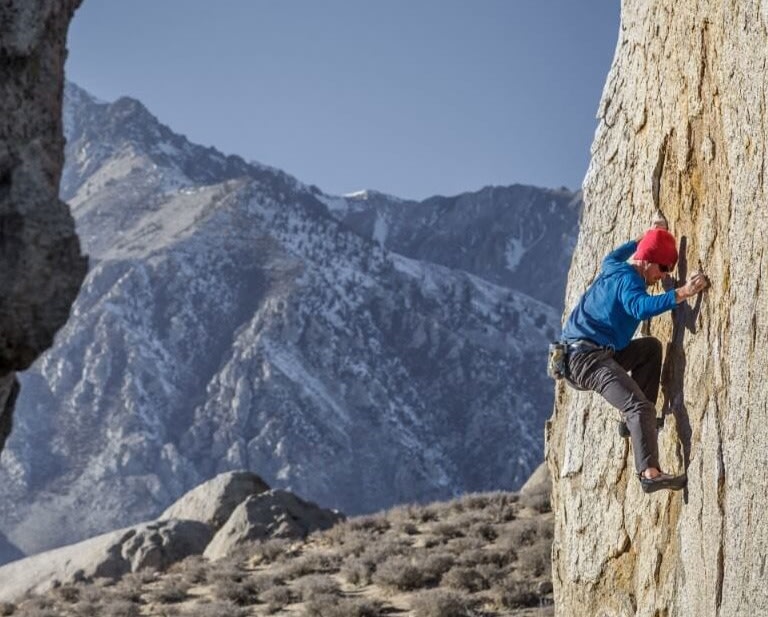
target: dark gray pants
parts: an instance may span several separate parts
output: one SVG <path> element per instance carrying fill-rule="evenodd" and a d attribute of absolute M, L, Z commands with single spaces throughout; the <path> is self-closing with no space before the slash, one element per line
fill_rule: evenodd
<path fill-rule="evenodd" d="M 632 340 L 626 348 L 616 352 L 603 349 L 590 350 L 569 354 L 568 365 L 571 380 L 580 387 L 595 391 L 619 411 L 630 432 L 637 473 L 652 467 L 659 469 L 655 402 L 658 395 L 661 369 L 662 345 L 655 337 L 644 337 Z"/>

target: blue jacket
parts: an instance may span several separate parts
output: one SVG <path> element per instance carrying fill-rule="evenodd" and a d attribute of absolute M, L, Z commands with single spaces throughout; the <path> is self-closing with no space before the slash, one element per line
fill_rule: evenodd
<path fill-rule="evenodd" d="M 644 279 L 639 275 L 635 268 L 626 262 L 636 250 L 637 245 L 636 241 L 631 241 L 614 250 L 604 258 L 599 275 L 582 297 L 570 315 L 563 330 L 563 341 L 572 342 L 579 339 L 588 339 L 602 346 L 611 346 L 617 350 L 625 348 L 631 340 L 640 322 L 672 309 L 676 306 L 675 291 L 671 290 L 663 294 L 651 295 L 647 293 Z"/>

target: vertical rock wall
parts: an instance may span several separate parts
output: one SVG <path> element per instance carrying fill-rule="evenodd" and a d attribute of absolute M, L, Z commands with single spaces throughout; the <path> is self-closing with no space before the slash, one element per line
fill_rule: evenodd
<path fill-rule="evenodd" d="M 26 368 L 40 353 L 51 345 L 55 333 L 66 320 L 86 270 L 86 259 L 81 255 L 73 220 L 66 205 L 58 199 L 59 182 L 63 160 L 63 143 L 61 111 L 66 38 L 69 22 L 80 0 L 0 0 L 0 162 L 0 451 L 10 428 L 10 420 L 17 387 L 13 372 Z"/>
<path fill-rule="evenodd" d="M 701 298 L 653 320 L 649 331 L 667 344 L 659 409 L 665 411 L 666 425 L 660 434 L 661 464 L 668 471 L 688 470 L 688 491 L 643 495 L 636 480 L 628 442 L 619 438 L 614 427 L 618 414 L 593 393 L 576 393 L 559 384 L 554 414 L 546 430 L 557 525 L 553 553 L 557 616 L 642 617 L 767 615 L 768 495 L 766 476 L 768 457 L 768 382 L 764 370 L 768 363 L 768 267 L 767 263 L 768 213 L 765 194 L 767 121 L 768 2 L 764 0 L 624 0 L 618 46 L 599 109 L 599 123 L 584 189 L 585 213 L 570 273 L 566 304 L 568 310 L 594 277 L 605 252 L 645 230 L 657 206 L 666 216 L 683 249 L 676 277 L 682 279 L 701 267 L 709 274 L 713 287 Z"/>

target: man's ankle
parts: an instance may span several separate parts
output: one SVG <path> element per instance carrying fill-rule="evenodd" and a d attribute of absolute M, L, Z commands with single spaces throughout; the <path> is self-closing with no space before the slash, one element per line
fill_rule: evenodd
<path fill-rule="evenodd" d="M 660 469 L 652 467 L 648 468 L 641 472 L 641 477 L 648 479 L 652 479 L 657 476 L 661 474 Z"/>

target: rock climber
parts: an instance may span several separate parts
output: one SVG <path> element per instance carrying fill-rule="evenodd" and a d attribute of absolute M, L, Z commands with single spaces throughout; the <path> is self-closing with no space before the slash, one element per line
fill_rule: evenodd
<path fill-rule="evenodd" d="M 579 388 L 597 392 L 621 413 L 623 424 L 619 429 L 629 430 L 636 468 L 643 492 L 649 493 L 662 489 L 678 490 L 686 487 L 687 475 L 671 475 L 661 471 L 658 456 L 656 404 L 660 383 L 662 346 L 658 339 L 648 336 L 633 338 L 640 322 L 668 311 L 704 290 L 709 284 L 703 273 L 696 273 L 682 286 L 660 294 L 650 295 L 646 289 L 663 279 L 673 270 L 678 258 L 675 238 L 668 230 L 665 218 L 658 217 L 639 241 L 630 241 L 612 251 L 604 258 L 600 273 L 581 298 L 571 313 L 563 330 L 563 343 L 567 345 L 566 363 L 569 381 Z"/>

